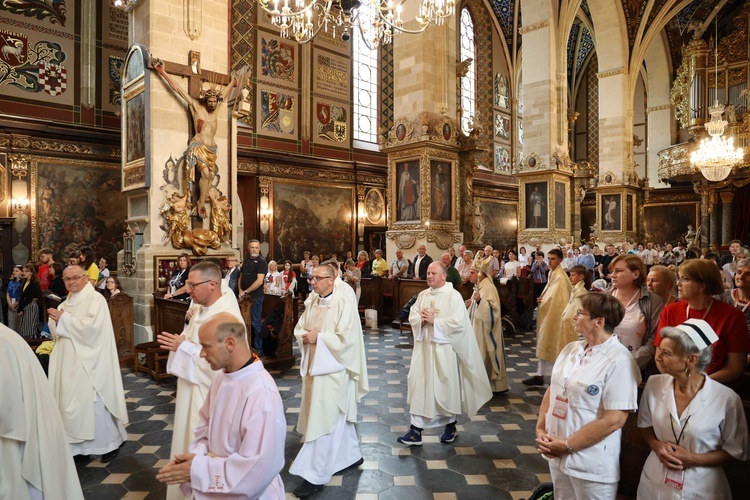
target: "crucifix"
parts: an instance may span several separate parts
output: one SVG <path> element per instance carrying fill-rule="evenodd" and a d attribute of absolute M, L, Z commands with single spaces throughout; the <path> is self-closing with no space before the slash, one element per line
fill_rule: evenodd
<path fill-rule="evenodd" d="M 193 136 L 190 140 L 185 156 L 188 167 L 188 184 L 185 194 L 189 194 L 192 207 L 202 219 L 208 219 L 211 215 L 211 184 L 218 172 L 216 162 L 218 150 L 215 140 L 218 122 L 217 111 L 220 105 L 229 95 L 235 85 L 244 85 L 247 73 L 244 69 L 238 74 L 234 74 L 230 77 L 220 73 L 200 69 L 200 52 L 190 51 L 188 65 L 162 61 L 158 59 L 151 60 L 151 68 L 157 72 L 177 96 L 187 104 L 191 115 Z M 188 88 L 186 92 L 169 74 L 188 78 Z M 198 194 L 197 199 L 193 194 L 196 177 L 198 177 Z M 210 82 L 210 88 L 203 89 L 203 82 Z"/>

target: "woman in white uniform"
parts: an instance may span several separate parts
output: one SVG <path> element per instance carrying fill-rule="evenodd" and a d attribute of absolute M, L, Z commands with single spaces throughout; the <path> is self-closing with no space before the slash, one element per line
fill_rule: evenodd
<path fill-rule="evenodd" d="M 619 459 L 622 427 L 629 413 L 637 409 L 637 387 L 640 381 L 640 373 L 633 357 L 612 333 L 624 316 L 624 308 L 616 298 L 602 293 L 588 293 L 581 298 L 581 305 L 575 316 L 577 332 L 583 335 L 584 340 L 572 342 L 565 347 L 556 360 L 551 377 L 551 382 L 542 402 L 536 429 L 536 442 L 541 453 L 548 459 L 556 500 L 575 499 L 589 499 L 606 500 L 615 498 L 619 479 Z"/>
<path fill-rule="evenodd" d="M 707 322 L 697 319 L 690 319 L 676 327 L 664 327 L 660 332 L 662 341 L 656 352 L 656 365 L 663 374 L 650 377 L 643 393 L 638 418 L 638 424 L 651 450 L 641 475 L 638 491 L 638 499 L 731 499 L 730 488 L 721 465 L 733 459 L 748 460 L 748 431 L 741 400 L 734 391 L 705 375 L 712 356 L 711 345 L 718 340 L 718 336 Z"/>

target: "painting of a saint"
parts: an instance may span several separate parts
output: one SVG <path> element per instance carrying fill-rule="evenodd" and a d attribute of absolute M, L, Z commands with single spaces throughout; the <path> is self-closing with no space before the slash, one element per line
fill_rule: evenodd
<path fill-rule="evenodd" d="M 450 174 L 451 164 L 448 162 L 434 161 L 431 164 L 431 177 L 432 181 L 431 192 L 431 220 L 451 221 L 451 181 Z"/>
<path fill-rule="evenodd" d="M 602 205 L 601 209 L 602 213 L 602 231 L 621 231 L 621 195 L 617 194 L 615 195 L 606 195 L 601 197 Z"/>
<path fill-rule="evenodd" d="M 565 193 L 566 191 L 566 187 L 564 183 L 559 182 L 555 182 L 555 229 L 565 229 L 566 225 L 567 211 L 566 212 L 567 202 Z"/>
<path fill-rule="evenodd" d="M 145 92 L 141 92 L 126 102 L 126 122 L 127 126 L 126 135 L 126 164 L 145 158 L 145 138 L 144 133 L 146 125 L 145 122 Z"/>
<path fill-rule="evenodd" d="M 398 178 L 398 221 L 407 221 L 420 220 L 421 215 L 421 211 L 419 203 L 420 194 L 419 177 L 419 160 L 414 160 L 397 164 Z"/>
<path fill-rule="evenodd" d="M 534 183 L 526 184 L 525 190 L 526 196 L 526 228 L 535 229 L 548 228 L 547 209 L 547 182 Z"/>

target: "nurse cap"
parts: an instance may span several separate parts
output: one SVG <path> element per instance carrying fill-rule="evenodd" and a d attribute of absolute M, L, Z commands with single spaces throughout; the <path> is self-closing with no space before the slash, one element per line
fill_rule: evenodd
<path fill-rule="evenodd" d="M 706 321 L 699 319 L 689 319 L 676 327 L 686 333 L 693 341 L 699 350 L 703 350 L 705 348 L 710 346 L 719 340 L 718 336 L 711 326 Z"/>

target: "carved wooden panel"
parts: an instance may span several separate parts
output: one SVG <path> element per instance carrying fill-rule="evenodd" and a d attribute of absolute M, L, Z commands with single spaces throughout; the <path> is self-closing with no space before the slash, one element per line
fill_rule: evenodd
<path fill-rule="evenodd" d="M 132 366 L 134 358 L 134 326 L 133 297 L 122 292 L 113 297 L 108 302 L 112 324 L 114 332 L 119 361 L 121 367 L 128 367 Z"/>

